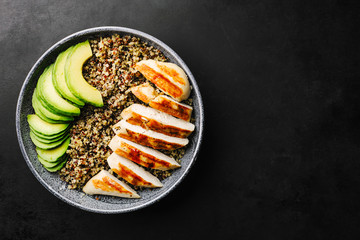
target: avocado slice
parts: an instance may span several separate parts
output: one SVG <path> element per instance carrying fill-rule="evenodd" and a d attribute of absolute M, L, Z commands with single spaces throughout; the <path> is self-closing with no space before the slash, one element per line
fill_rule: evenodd
<path fill-rule="evenodd" d="M 39 155 L 37 156 L 40 163 L 46 168 L 53 168 L 60 164 L 61 163 L 66 159 L 63 157 L 57 160 L 59 161 L 55 162 L 51 162 L 45 161 L 47 160 L 43 158 Z"/>
<path fill-rule="evenodd" d="M 32 114 L 27 116 L 27 119 L 30 126 L 33 130 L 43 135 L 50 136 L 61 133 L 66 130 L 69 126 L 69 124 L 62 123 L 56 124 L 49 123 L 43 120 L 36 115 L 34 114 Z"/>
<path fill-rule="evenodd" d="M 35 88 L 34 93 L 35 96 L 33 96 L 37 106 L 38 110 L 47 118 L 55 121 L 70 122 L 74 120 L 74 117 L 70 116 L 67 116 L 56 113 L 50 109 L 46 107 L 46 104 L 42 101 L 40 97 L 39 98 L 38 88 Z M 34 106 L 34 103 L 33 104 Z"/>
<path fill-rule="evenodd" d="M 69 117 L 57 115 L 48 111 L 47 109 L 43 107 L 39 101 L 36 96 L 36 89 L 35 89 L 33 94 L 32 101 L 32 105 L 36 114 L 37 115 L 42 119 L 47 122 L 52 123 L 64 123 L 69 122 L 73 120 L 73 117 Z M 51 116 L 51 118 L 47 117 L 50 116 Z"/>
<path fill-rule="evenodd" d="M 64 98 L 68 100 L 81 107 L 83 107 L 85 104 L 75 96 L 72 94 L 68 87 L 66 83 L 64 70 L 67 57 L 73 48 L 72 46 L 65 51 L 59 54 L 55 62 L 52 73 L 52 78 L 53 84 L 55 88 L 59 93 Z"/>
<path fill-rule="evenodd" d="M 36 148 L 36 151 L 37 153 L 40 157 L 48 162 L 57 162 L 65 155 L 71 140 L 72 139 L 68 138 L 62 144 L 55 148 L 54 149 L 46 150 L 38 148 Z"/>
<path fill-rule="evenodd" d="M 30 131 L 30 137 L 35 146 L 41 149 L 51 149 L 56 147 L 62 144 L 67 138 L 64 138 L 58 141 L 50 143 L 44 143 L 38 140 L 32 131 Z"/>
<path fill-rule="evenodd" d="M 50 135 L 46 135 L 40 132 L 39 132 L 31 126 L 30 125 L 30 130 L 38 137 L 44 139 L 51 140 L 57 138 L 61 137 L 59 136 L 64 136 L 64 135 L 69 133 L 69 129 L 70 130 L 72 126 L 69 123 L 69 126 L 64 130 L 58 133 Z"/>
<path fill-rule="evenodd" d="M 33 132 L 34 135 L 33 136 L 38 142 L 46 144 L 53 144 L 51 143 L 62 141 L 64 139 L 68 138 L 69 136 L 69 134 L 66 134 L 53 139 L 45 139 L 38 136 Z"/>
<path fill-rule="evenodd" d="M 35 131 L 35 130 L 30 127 L 30 129 L 34 134 L 38 138 L 45 140 L 51 140 L 58 139 L 65 136 L 65 135 L 69 134 L 69 129 L 71 128 L 69 128 L 64 131 L 60 133 L 55 135 L 47 136 Z"/>
<path fill-rule="evenodd" d="M 67 85 L 71 93 L 81 100 L 85 102 L 93 105 L 97 107 L 103 107 L 103 100 L 100 92 L 86 81 L 83 76 L 82 73 L 83 64 L 92 56 L 92 51 L 88 40 L 86 41 L 75 45 L 67 57 L 65 65 L 65 77 Z"/>
<path fill-rule="evenodd" d="M 30 126 L 30 130 L 34 132 L 34 134 L 43 139 L 45 139 L 49 140 L 57 138 L 64 135 L 68 133 L 72 126 L 69 123 L 69 126 L 64 130 L 58 133 L 49 135 L 46 135 L 33 128 L 34 127 Z"/>
<path fill-rule="evenodd" d="M 71 104 L 67 101 L 61 97 L 61 96 L 55 89 L 54 84 L 53 86 L 52 76 L 53 64 L 46 68 L 43 73 L 40 77 L 37 85 L 39 89 L 38 90 L 38 96 L 45 102 L 48 107 L 57 113 L 68 116 L 76 116 L 80 115 L 80 109 L 77 107 Z"/>
<path fill-rule="evenodd" d="M 65 158 L 64 160 L 54 167 L 45 167 L 46 170 L 50 172 L 55 172 L 61 170 L 66 163 L 68 158 Z"/>
<path fill-rule="evenodd" d="M 43 120 L 50 123 L 63 123 L 63 121 L 58 121 L 47 118 L 38 108 L 36 104 L 33 103 L 33 107 L 36 114 L 38 116 Z"/>
<path fill-rule="evenodd" d="M 56 111 L 52 108 L 50 106 L 46 101 L 43 101 L 40 96 L 38 92 L 40 91 L 36 90 L 35 93 L 36 93 L 36 97 L 38 102 L 41 107 L 42 113 L 47 117 L 53 119 L 53 118 L 63 120 L 66 122 L 69 122 L 74 120 L 74 117 L 70 116 L 67 116 L 63 115 Z M 37 87 L 36 89 L 38 89 Z"/>
<path fill-rule="evenodd" d="M 50 172 L 55 172 L 59 170 L 64 166 L 67 161 L 67 157 L 65 157 L 59 162 L 52 163 L 48 162 L 38 155 L 38 159 L 41 164 L 42 164 L 44 168 Z"/>

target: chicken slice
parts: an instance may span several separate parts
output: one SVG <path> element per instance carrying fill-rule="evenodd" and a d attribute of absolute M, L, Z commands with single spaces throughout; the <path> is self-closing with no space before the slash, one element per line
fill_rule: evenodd
<path fill-rule="evenodd" d="M 195 125 L 189 122 L 174 117 L 170 115 L 152 108 L 139 104 L 134 104 L 129 107 L 123 110 L 120 116 L 129 123 L 135 125 L 143 126 L 144 128 L 148 129 L 170 136 L 184 138 L 188 137 L 194 130 Z"/>
<path fill-rule="evenodd" d="M 129 160 L 113 152 L 107 159 L 108 164 L 112 170 L 122 178 L 131 184 L 137 186 L 141 186 L 151 188 L 162 187 L 163 185 L 159 180 L 159 179 L 154 176 L 150 173 L 145 170 L 141 167 Z"/>
<path fill-rule="evenodd" d="M 169 97 L 164 95 L 160 95 L 154 99 L 150 101 L 149 105 L 153 108 L 168 114 L 186 121 L 190 121 L 191 116 L 193 108 L 191 106 L 184 104 L 180 103 Z"/>
<path fill-rule="evenodd" d="M 130 88 L 131 92 L 139 99 L 143 102 L 147 104 L 159 94 L 155 91 L 155 89 L 148 83 L 150 82 L 147 82 L 140 85 Z"/>
<path fill-rule="evenodd" d="M 101 170 L 101 171 L 89 180 L 83 188 L 83 190 L 86 194 L 93 195 L 97 194 L 101 195 L 105 195 L 121 197 L 126 198 L 140 198 L 140 196 L 130 187 L 125 183 L 121 181 L 115 177 L 105 170 Z"/>
<path fill-rule="evenodd" d="M 115 153 L 132 161 L 142 166 L 153 169 L 164 170 L 162 171 L 173 169 L 180 167 L 180 165 L 172 158 L 156 150 L 146 147 L 142 146 L 138 144 L 127 140 L 118 136 L 114 136 L 112 140 L 110 141 L 109 146 Z"/>
<path fill-rule="evenodd" d="M 173 63 L 165 62 L 161 62 L 153 60 L 143 60 L 135 64 L 135 69 L 142 73 L 144 77 L 153 83 L 162 91 L 177 100 L 180 101 L 184 100 L 188 98 L 190 94 L 190 85 L 187 77 L 185 72 L 180 67 Z"/>
<path fill-rule="evenodd" d="M 130 124 L 124 120 L 121 120 L 119 123 L 115 124 L 113 128 L 116 134 L 121 137 L 145 146 L 151 147 L 155 149 L 174 150 L 182 147 L 188 144 L 189 140 L 186 138 L 181 138 L 173 137 L 149 130 L 145 129 L 140 126 Z"/>

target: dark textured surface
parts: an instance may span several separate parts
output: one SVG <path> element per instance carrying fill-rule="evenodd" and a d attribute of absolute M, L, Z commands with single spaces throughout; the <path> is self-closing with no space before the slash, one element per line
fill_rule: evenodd
<path fill-rule="evenodd" d="M 358 239 L 360 231 L 360 114 L 359 51 L 357 34 L 360 22 L 358 4 L 345 1 L 232 1 L 108 1 L 62 1 L 50 3 L 46 1 L 0 1 L 0 71 L 1 75 L 0 162 L 0 239 L 73 239 L 86 237 L 90 239 L 121 238 L 159 238 L 159 234 L 165 235 L 164 239 L 204 238 L 235 239 Z M 15 128 L 15 109 L 17 97 L 26 74 L 43 52 L 60 39 L 78 30 L 103 25 L 116 25 L 134 28 L 148 33 L 165 42 L 179 54 L 192 71 L 202 92 L 206 115 L 206 131 L 203 147 L 198 160 L 188 176 L 177 189 L 157 204 L 139 211 L 118 215 L 102 215 L 85 212 L 70 206 L 53 196 L 33 176 L 24 161 L 17 143 Z"/>

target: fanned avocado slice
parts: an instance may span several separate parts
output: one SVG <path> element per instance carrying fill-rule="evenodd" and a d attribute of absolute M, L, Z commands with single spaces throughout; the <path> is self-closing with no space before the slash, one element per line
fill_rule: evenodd
<path fill-rule="evenodd" d="M 44 103 L 39 95 L 39 92 L 37 88 L 34 91 L 37 101 L 39 104 L 40 109 L 45 116 L 51 119 L 56 120 L 69 122 L 74 120 L 74 117 L 70 116 L 67 116 L 60 114 L 57 112 L 48 107 L 47 107 L 46 103 Z"/>
<path fill-rule="evenodd" d="M 57 162 L 49 162 L 44 159 L 39 155 L 37 156 L 40 163 L 46 168 L 53 168 L 60 164 L 61 163 L 66 159 L 66 156 L 59 159 L 58 160 Z"/>
<path fill-rule="evenodd" d="M 58 141 L 50 143 L 45 143 L 38 141 L 38 140 L 32 131 L 30 131 L 30 137 L 32 141 L 35 145 L 37 147 L 41 149 L 51 149 L 56 147 L 63 143 L 67 138 L 62 139 Z"/>
<path fill-rule="evenodd" d="M 66 99 L 72 102 L 81 107 L 85 105 L 82 101 L 72 94 L 68 87 L 66 83 L 64 70 L 67 57 L 73 48 L 72 46 L 65 51 L 59 54 L 56 60 L 52 73 L 52 79 L 55 89 Z"/>
<path fill-rule="evenodd" d="M 43 120 L 50 123 L 64 123 L 63 121 L 59 121 L 50 119 L 48 118 L 39 110 L 38 105 L 34 104 L 34 101 L 33 103 L 33 107 L 36 114 L 38 116 Z"/>
<path fill-rule="evenodd" d="M 52 168 L 47 168 L 46 167 L 47 171 L 51 172 L 55 172 L 61 170 L 66 163 L 67 162 L 67 158 L 62 162 L 60 163 L 56 166 Z"/>
<path fill-rule="evenodd" d="M 39 101 L 36 96 L 36 90 L 35 88 L 32 99 L 32 105 L 36 114 L 37 115 L 42 119 L 47 122 L 52 123 L 66 123 L 71 121 L 75 119 L 73 117 L 69 117 L 57 115 L 48 111 L 47 109 L 43 107 Z M 51 118 L 47 117 L 50 116 L 51 116 Z"/>
<path fill-rule="evenodd" d="M 47 171 L 51 172 L 55 172 L 59 170 L 64 166 L 67 161 L 68 158 L 66 157 L 63 158 L 61 162 L 57 163 L 50 163 L 46 161 L 38 155 L 38 159 L 39 161 Z"/>
<path fill-rule="evenodd" d="M 30 130 L 39 138 L 47 140 L 52 140 L 56 138 L 58 138 L 67 134 L 69 134 L 69 131 L 71 127 L 70 124 L 65 130 L 56 134 L 50 135 L 45 135 L 39 132 L 38 132 L 35 130 L 30 126 Z"/>
<path fill-rule="evenodd" d="M 62 144 L 55 148 L 54 149 L 46 150 L 38 148 L 36 148 L 37 153 L 40 157 L 48 162 L 57 162 L 65 155 L 67 150 L 70 143 L 70 138 L 69 138 L 62 143 Z"/>
<path fill-rule="evenodd" d="M 44 115 L 48 118 L 55 120 L 62 120 L 68 122 L 69 120 L 69 122 L 74 120 L 74 117 L 61 114 L 53 109 L 46 101 L 43 101 L 39 93 L 38 86 L 35 90 L 35 93 L 38 104 L 39 102 L 40 109 Z"/>
<path fill-rule="evenodd" d="M 67 134 L 57 137 L 59 138 L 50 139 L 46 139 L 39 137 L 33 132 L 34 136 L 33 137 L 39 142 L 45 144 L 50 144 L 61 141 L 68 138 L 69 136 L 69 134 Z"/>
<path fill-rule="evenodd" d="M 61 123 L 55 124 L 49 123 L 43 120 L 36 115 L 34 114 L 32 114 L 27 116 L 27 119 L 30 126 L 35 131 L 41 134 L 46 136 L 50 136 L 61 133 L 62 132 L 66 130 L 69 126 L 69 124 Z"/>
<path fill-rule="evenodd" d="M 53 86 L 52 76 L 53 64 L 49 66 L 49 67 L 45 69 L 43 73 L 40 77 L 38 81 L 37 87 L 39 92 L 38 93 L 39 96 L 47 105 L 50 108 L 54 111 L 62 115 L 71 116 L 76 116 L 80 115 L 80 109 L 77 107 L 73 105 L 63 98 L 61 96 L 55 89 L 54 84 Z"/>
<path fill-rule="evenodd" d="M 103 100 L 100 92 L 95 88 L 88 83 L 84 78 L 82 73 L 82 69 L 84 64 L 92 55 L 92 51 L 88 40 L 86 41 L 75 45 L 67 57 L 65 65 L 65 77 L 67 85 L 72 94 L 84 102 L 91 104 L 97 107 L 103 107 Z"/>

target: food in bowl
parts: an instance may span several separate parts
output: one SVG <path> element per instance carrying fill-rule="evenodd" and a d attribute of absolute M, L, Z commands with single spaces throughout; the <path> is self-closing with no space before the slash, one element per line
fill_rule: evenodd
<path fill-rule="evenodd" d="M 140 198 L 140 196 L 130 187 L 125 183 L 121 181 L 112 175 L 107 171 L 105 170 L 101 170 L 98 174 L 94 176 L 91 180 L 87 182 L 83 189 L 84 192 L 91 195 L 107 195 L 120 197 L 127 198 Z"/>
<path fill-rule="evenodd" d="M 89 60 L 85 59 L 89 56 L 89 52 L 84 50 L 77 55 L 75 49 L 81 49 L 86 43 L 78 47 L 74 46 L 63 52 L 69 51 L 64 64 L 64 57 L 60 58 L 58 65 L 51 66 L 52 72 L 58 78 L 62 79 L 58 85 L 63 85 L 65 78 L 66 91 L 78 100 L 66 98 L 67 95 L 58 90 L 55 83 L 53 84 L 56 91 L 75 108 L 66 108 L 59 111 L 50 104 L 47 109 L 57 117 L 52 124 L 65 124 L 61 121 L 69 122 L 71 118 L 75 119 L 70 130 L 70 141 L 67 152 L 68 158 L 59 173 L 61 178 L 68 183 L 68 188 L 75 189 L 81 189 L 92 180 L 99 180 L 99 174 L 103 177 L 105 170 L 121 179 L 126 181 L 126 177 L 116 173 L 119 169 L 115 167 L 111 168 L 108 163 L 113 150 L 108 146 L 115 133 L 112 129 L 119 122 L 127 127 L 122 128 L 123 133 L 122 137 L 126 137 L 133 128 L 142 128 L 141 123 L 135 124 L 130 123 L 121 116 L 122 110 L 134 104 L 144 104 L 130 89 L 144 83 L 153 88 L 156 96 L 164 96 L 163 91 L 137 71 L 135 64 L 143 60 L 151 59 L 160 64 L 167 60 L 160 51 L 134 37 L 113 35 L 112 36 L 92 39 L 88 41 L 92 53 Z M 165 155 L 179 165 L 181 158 L 185 152 L 184 147 L 188 142 L 186 138 L 179 138 L 154 131 L 145 129 L 151 133 L 151 137 L 156 133 L 157 138 L 151 138 L 150 142 L 156 144 L 151 146 L 159 146 L 160 150 L 149 149 L 156 151 L 155 156 L 152 160 L 160 158 L 161 154 Z M 148 164 L 145 170 L 160 181 L 171 175 L 171 170 L 149 168 L 153 164 Z M 177 144 L 174 148 L 162 147 L 164 136 Z M 127 181 L 135 190 L 145 187 L 131 182 L 129 177 Z M 123 165 L 120 169 L 131 168 L 131 164 L 127 165 L 122 161 Z M 130 138 L 134 144 L 144 144 L 134 138 Z M 192 99 L 188 99 L 185 103 L 190 106 Z M 62 74 L 59 70 L 62 65 L 65 69 Z M 137 176 L 146 176 L 136 171 Z M 148 156 L 144 149 L 142 156 Z M 140 168 L 132 158 L 131 162 Z M 83 108 L 81 103 L 88 103 Z M 133 118 L 130 122 L 140 119 Z M 84 66 L 78 62 L 85 62 Z M 79 114 L 76 108 L 81 109 Z M 98 98 L 100 93 L 102 101 Z M 135 149 L 130 147 L 130 152 Z M 153 186 L 159 187 L 158 183 Z M 73 68 L 72 64 L 78 66 Z M 79 75 L 79 68 L 81 75 L 81 79 Z M 165 132 L 170 130 L 165 128 Z"/>
<path fill-rule="evenodd" d="M 151 60 L 143 60 L 135 64 L 135 68 L 143 74 L 147 79 L 153 83 L 162 91 L 173 98 L 178 101 L 186 100 L 190 94 L 190 85 L 186 75 L 184 71 L 179 67 L 175 64 L 166 62 L 161 62 L 149 59 Z"/>
<path fill-rule="evenodd" d="M 143 146 L 134 142 L 127 140 L 118 136 L 114 136 L 110 142 L 109 146 L 113 151 L 119 155 L 124 157 L 146 168 L 162 170 L 164 171 L 180 167 L 180 165 L 174 158 L 170 157 L 165 154 L 161 152 L 148 147 Z"/>
<path fill-rule="evenodd" d="M 127 182 L 135 186 L 141 186 L 151 188 L 162 187 L 163 185 L 158 178 L 157 178 L 143 168 L 139 166 L 130 160 L 119 155 L 115 151 L 106 159 L 110 167 L 116 174 Z"/>

